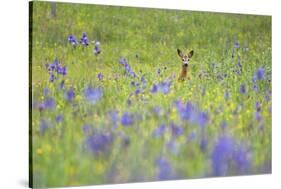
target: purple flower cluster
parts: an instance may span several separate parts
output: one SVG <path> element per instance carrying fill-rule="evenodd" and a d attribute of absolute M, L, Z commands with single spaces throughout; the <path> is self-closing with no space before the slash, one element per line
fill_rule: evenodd
<path fill-rule="evenodd" d="M 81 37 L 79 43 L 80 44 L 85 47 L 89 46 L 89 42 L 86 32 L 83 32 Z M 101 53 L 100 42 L 98 41 L 93 41 L 94 45 L 93 53 L 96 55 L 100 54 Z M 75 36 L 71 34 L 71 35 L 68 36 L 68 42 L 74 47 L 76 47 L 78 44 L 78 42 Z"/>
<path fill-rule="evenodd" d="M 178 111 L 179 115 L 182 120 L 191 122 L 192 123 L 197 124 L 202 128 L 203 128 L 207 125 L 209 118 L 207 113 L 202 111 L 199 111 L 197 107 L 196 107 L 190 102 L 188 102 L 185 104 L 180 101 L 176 101 L 175 104 L 176 107 Z"/>
<path fill-rule="evenodd" d="M 66 67 L 61 65 L 57 59 L 54 60 L 56 61 L 52 62 L 54 63 L 48 64 L 45 65 L 47 70 L 48 70 L 50 76 L 49 79 L 50 82 L 54 82 L 58 75 L 63 75 L 64 77 L 67 73 L 67 71 Z"/>
<path fill-rule="evenodd" d="M 85 32 L 83 32 L 82 37 L 80 39 L 80 43 L 84 46 L 88 46 L 89 45 L 87 36 Z"/>
<path fill-rule="evenodd" d="M 78 44 L 77 40 L 75 36 L 71 34 L 71 35 L 68 36 L 68 42 L 74 47 L 76 47 Z"/>
<path fill-rule="evenodd" d="M 172 81 L 170 80 L 166 80 L 164 81 L 163 81 L 157 84 L 153 84 L 153 85 L 150 91 L 151 93 L 155 93 L 160 92 L 164 94 L 168 94 L 170 90 L 170 88 Z"/>
<path fill-rule="evenodd" d="M 107 151 L 110 147 L 113 141 L 113 137 L 112 134 L 105 133 L 97 133 L 92 135 L 91 135 L 87 137 L 86 142 L 86 146 L 88 150 L 94 154 L 98 155 L 103 153 Z"/>
<path fill-rule="evenodd" d="M 50 97 L 46 97 L 43 101 L 43 102 L 39 104 L 38 109 L 39 107 L 39 111 L 42 111 L 46 109 L 51 109 L 51 110 L 55 108 L 56 104 L 54 99 Z"/>
<path fill-rule="evenodd" d="M 227 136 L 222 136 L 220 137 L 219 137 L 213 149 L 211 156 L 212 165 L 213 173 L 214 176 L 224 176 L 229 175 L 231 171 L 235 170 L 234 174 L 245 174 L 249 168 L 250 166 L 249 152 L 241 145 L 236 144 L 236 142 L 231 138 Z"/>
<path fill-rule="evenodd" d="M 122 57 L 122 58 L 119 59 L 119 63 L 124 66 L 125 72 L 132 77 L 136 77 L 136 75 L 134 71 L 133 71 L 129 65 L 127 60 L 126 59 Z"/>

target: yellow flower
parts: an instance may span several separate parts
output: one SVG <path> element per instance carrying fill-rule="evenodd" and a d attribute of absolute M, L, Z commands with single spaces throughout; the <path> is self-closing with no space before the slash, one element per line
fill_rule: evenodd
<path fill-rule="evenodd" d="M 103 163 L 101 162 L 100 162 L 96 164 L 96 172 L 99 173 L 103 173 L 105 169 L 105 167 Z"/>
<path fill-rule="evenodd" d="M 39 155 L 43 154 L 43 150 L 40 148 L 39 147 L 36 151 L 37 154 Z"/>

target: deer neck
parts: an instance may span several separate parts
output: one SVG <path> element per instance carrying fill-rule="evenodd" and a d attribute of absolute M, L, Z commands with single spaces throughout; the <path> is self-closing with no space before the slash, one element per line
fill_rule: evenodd
<path fill-rule="evenodd" d="M 187 73 L 187 69 L 188 67 L 183 65 L 182 67 L 181 76 L 182 77 L 186 77 Z"/>
<path fill-rule="evenodd" d="M 180 75 L 178 79 L 180 81 L 186 80 L 185 79 L 187 75 L 187 66 L 182 66 L 182 70 Z"/>

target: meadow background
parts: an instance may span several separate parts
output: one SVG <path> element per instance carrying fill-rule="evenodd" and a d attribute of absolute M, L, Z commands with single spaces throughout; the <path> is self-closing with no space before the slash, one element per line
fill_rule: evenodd
<path fill-rule="evenodd" d="M 32 10 L 32 52 L 30 68 L 31 115 L 30 126 L 31 141 L 32 183 L 34 187 L 70 186 L 179 179 L 271 173 L 271 17 L 267 16 L 224 14 L 171 10 L 148 9 L 56 3 L 56 15 L 52 15 L 51 3 L 34 2 Z M 177 47 L 186 52 L 193 49 L 194 53 L 189 66 L 190 80 L 182 82 L 176 81 L 181 69 L 181 61 L 176 52 Z"/>

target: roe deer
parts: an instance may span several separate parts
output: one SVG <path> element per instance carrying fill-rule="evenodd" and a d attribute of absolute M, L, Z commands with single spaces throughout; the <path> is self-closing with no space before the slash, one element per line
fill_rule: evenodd
<path fill-rule="evenodd" d="M 193 55 L 194 51 L 192 49 L 188 54 L 188 55 L 183 54 L 181 50 L 179 49 L 177 49 L 178 54 L 182 60 L 182 70 L 180 75 L 178 79 L 180 81 L 181 81 L 185 80 L 187 76 L 187 72 L 188 66 L 190 59 Z"/>

